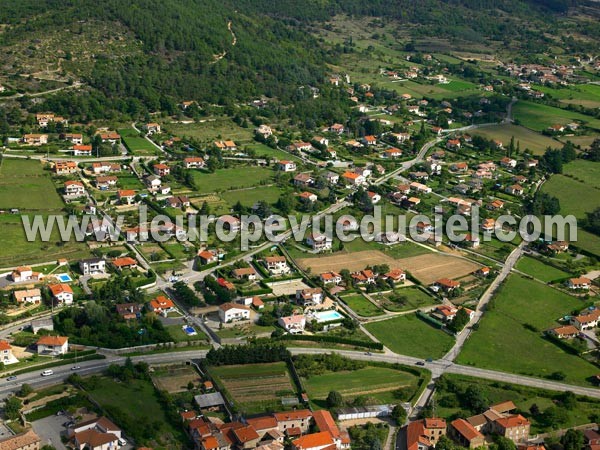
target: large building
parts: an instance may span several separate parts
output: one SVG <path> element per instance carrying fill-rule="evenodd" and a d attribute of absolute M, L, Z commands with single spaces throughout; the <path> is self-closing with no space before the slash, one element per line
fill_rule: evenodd
<path fill-rule="evenodd" d="M 37 434 L 32 430 L 28 430 L 28 431 L 12 436 L 6 438 L 0 439 L 0 450 L 39 450 L 41 446 L 41 441 Z"/>

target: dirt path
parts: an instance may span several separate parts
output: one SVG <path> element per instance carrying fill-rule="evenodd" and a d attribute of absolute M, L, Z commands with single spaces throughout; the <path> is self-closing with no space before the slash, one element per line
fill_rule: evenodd
<path fill-rule="evenodd" d="M 235 46 L 237 43 L 237 37 L 233 31 L 232 28 L 232 21 L 230 20 L 227 25 L 228 30 L 230 33 L 232 37 L 232 46 Z M 211 64 L 214 64 L 222 59 L 227 55 L 227 51 L 226 50 L 221 53 L 213 55 L 214 59 Z"/>

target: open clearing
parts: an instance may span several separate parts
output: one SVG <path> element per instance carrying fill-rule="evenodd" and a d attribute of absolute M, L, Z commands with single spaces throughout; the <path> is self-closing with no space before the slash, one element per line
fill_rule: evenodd
<path fill-rule="evenodd" d="M 328 372 L 303 379 L 303 383 L 311 400 L 321 407 L 325 407 L 325 401 L 328 394 L 332 390 L 341 393 L 345 401 L 350 402 L 357 397 L 364 396 L 376 399 L 378 404 L 394 403 L 398 401 L 393 392 L 401 388 L 416 389 L 418 378 L 413 375 L 402 371 L 389 368 L 368 366 L 354 371 Z"/>
<path fill-rule="evenodd" d="M 234 365 L 229 366 L 211 367 L 210 372 L 220 379 L 225 388 L 244 412 L 253 413 L 263 412 L 270 408 L 279 408 L 281 397 L 297 396 L 285 363 L 277 362 L 278 363 L 262 364 Z"/>
<path fill-rule="evenodd" d="M 547 147 L 556 148 L 562 148 L 563 144 L 549 137 L 542 135 L 524 127 L 511 124 L 505 124 L 477 129 L 472 133 L 489 139 L 496 139 L 502 141 L 506 146 L 514 135 L 515 142 L 520 142 L 521 152 L 528 148 L 533 154 L 542 155 Z"/>
<path fill-rule="evenodd" d="M 542 104 L 526 101 L 518 101 L 513 108 L 514 117 L 519 120 L 522 125 L 533 130 L 542 131 L 554 124 L 558 124 L 565 125 L 574 121 L 582 122 L 587 126 L 591 128 L 600 129 L 600 120 L 590 116 L 549 106 Z"/>
<path fill-rule="evenodd" d="M 567 353 L 553 343 L 543 338 L 542 331 L 560 325 L 556 320 L 576 310 L 584 307 L 584 302 L 538 282 L 515 275 L 510 275 L 479 324 L 479 329 L 468 339 L 456 362 L 463 364 L 537 377 L 546 377 L 555 372 L 562 371 L 566 377 L 564 382 L 581 385 L 589 385 L 588 379 L 598 373 L 598 368 L 578 357 Z"/>
<path fill-rule="evenodd" d="M 195 185 L 198 192 L 203 193 L 217 192 L 256 186 L 262 183 L 266 183 L 273 175 L 272 169 L 250 166 L 242 166 L 233 168 L 220 169 L 213 173 L 209 173 L 196 170 L 192 172 Z"/>
<path fill-rule="evenodd" d="M 385 320 L 368 323 L 365 327 L 381 342 L 395 353 L 408 355 L 423 358 L 440 358 L 449 351 L 454 342 L 454 338 L 447 334 L 443 331 L 435 328 L 420 319 L 414 314 L 408 314 Z"/>
<path fill-rule="evenodd" d="M 528 275 L 545 282 L 549 282 L 568 277 L 568 273 L 561 270 L 536 259 L 531 257 L 525 256 L 518 261 L 516 268 Z"/>
<path fill-rule="evenodd" d="M 189 382 L 196 383 L 200 380 L 199 376 L 191 366 L 170 366 L 168 367 L 160 367 L 154 368 L 152 379 L 155 384 L 160 390 L 164 390 L 170 393 L 175 393 L 187 391 L 187 386 Z"/>
<path fill-rule="evenodd" d="M 214 119 L 207 119 L 203 122 L 191 123 L 187 124 L 181 123 L 172 123 L 164 125 L 165 130 L 177 136 L 186 137 L 190 137 L 198 139 L 204 142 L 211 142 L 215 140 L 234 140 L 238 145 L 242 143 L 251 141 L 253 137 L 253 129 L 240 127 L 230 119 L 226 117 L 218 117 Z"/>
<path fill-rule="evenodd" d="M 455 279 L 469 274 L 478 269 L 479 265 L 467 260 L 437 253 L 431 253 L 399 259 L 395 259 L 377 250 L 368 250 L 352 253 L 351 257 L 344 255 L 323 256 L 319 258 L 302 258 L 297 261 L 302 268 L 310 267 L 312 272 L 317 274 L 328 271 L 334 271 L 338 272 L 343 269 L 354 271 L 362 270 L 366 267 L 381 264 L 387 264 L 392 268 L 397 267 L 408 271 L 416 278 L 424 284 L 430 284 L 436 280 L 444 277 Z"/>

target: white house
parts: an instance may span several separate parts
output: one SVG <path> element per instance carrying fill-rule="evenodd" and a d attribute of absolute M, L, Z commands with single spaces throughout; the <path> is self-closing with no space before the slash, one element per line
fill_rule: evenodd
<path fill-rule="evenodd" d="M 61 355 L 67 353 L 68 349 L 68 337 L 58 336 L 43 336 L 36 342 L 37 348 L 37 354 L 44 354 Z"/>
<path fill-rule="evenodd" d="M 320 274 L 320 279 L 323 284 L 336 284 L 336 285 L 342 282 L 342 278 L 341 275 L 335 272 L 326 272 Z"/>
<path fill-rule="evenodd" d="M 332 238 L 322 234 L 311 233 L 306 239 L 306 244 L 314 250 L 318 252 L 329 250 L 332 248 Z"/>
<path fill-rule="evenodd" d="M 578 290 L 589 290 L 591 286 L 592 282 L 591 280 L 585 277 L 580 277 L 578 278 L 570 278 L 567 283 L 567 285 L 569 289 Z"/>
<path fill-rule="evenodd" d="M 304 306 L 317 305 L 322 303 L 324 298 L 323 291 L 321 288 L 304 288 L 296 291 L 296 301 L 300 304 Z"/>
<path fill-rule="evenodd" d="M 280 317 L 278 320 L 278 324 L 285 330 L 291 334 L 303 333 L 306 323 L 306 319 L 304 315 L 300 314 L 295 314 L 295 315 L 284 317 Z"/>
<path fill-rule="evenodd" d="M 148 123 L 145 125 L 145 129 L 148 135 L 149 134 L 159 133 L 161 132 L 161 128 L 159 124 L 157 123 Z"/>
<path fill-rule="evenodd" d="M 295 171 L 297 167 L 295 162 L 286 160 L 280 160 L 277 165 L 277 169 L 284 172 L 291 172 Z"/>
<path fill-rule="evenodd" d="M 184 164 L 186 169 L 195 169 L 202 168 L 205 166 L 205 162 L 203 158 L 199 157 L 189 157 L 184 159 Z"/>
<path fill-rule="evenodd" d="M 579 330 L 583 330 L 592 329 L 596 327 L 600 322 L 600 309 L 596 309 L 589 311 L 589 310 L 579 315 L 571 317 L 570 324 L 574 326 Z"/>
<path fill-rule="evenodd" d="M 227 323 L 235 321 L 244 320 L 250 319 L 250 308 L 243 305 L 236 304 L 228 302 L 219 306 L 219 312 L 218 310 L 219 317 L 222 323 Z"/>
<path fill-rule="evenodd" d="M 69 305 L 73 303 L 73 292 L 71 288 L 68 284 L 61 283 L 57 284 L 48 285 L 53 298 L 58 304 L 63 305 Z"/>
<path fill-rule="evenodd" d="M 79 266 L 81 271 L 83 275 L 87 275 L 102 274 L 106 272 L 106 261 L 102 258 L 90 258 L 79 261 Z"/>
<path fill-rule="evenodd" d="M 41 303 L 41 290 L 37 288 L 34 289 L 18 290 L 13 292 L 14 298 L 17 303 Z"/>
<path fill-rule="evenodd" d="M 68 196 L 78 197 L 79 196 L 85 195 L 85 189 L 83 183 L 79 181 L 66 181 L 64 184 L 65 194 Z"/>
<path fill-rule="evenodd" d="M 281 275 L 286 274 L 290 272 L 290 267 L 288 266 L 286 258 L 283 256 L 269 256 L 262 259 L 263 263 L 271 275 Z"/>

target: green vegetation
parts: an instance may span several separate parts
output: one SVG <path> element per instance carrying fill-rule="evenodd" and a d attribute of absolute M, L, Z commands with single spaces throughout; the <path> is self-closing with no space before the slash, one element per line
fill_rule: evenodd
<path fill-rule="evenodd" d="M 385 294 L 380 298 L 377 294 L 374 298 L 378 301 L 384 309 L 395 312 L 400 311 L 407 311 L 435 304 L 437 300 L 419 288 L 414 286 L 410 286 L 408 287 L 402 287 L 397 289 L 391 293 Z"/>
<path fill-rule="evenodd" d="M 274 175 L 271 169 L 258 167 L 236 167 L 234 168 L 220 169 L 213 173 L 208 173 L 200 171 L 194 171 L 193 174 L 194 183 L 198 192 L 205 193 L 227 191 L 249 187 L 256 186 L 266 182 Z"/>
<path fill-rule="evenodd" d="M 257 186 L 259 187 L 236 190 L 228 190 L 220 195 L 228 204 L 232 206 L 239 202 L 244 206 L 248 207 L 252 207 L 257 201 L 261 200 L 273 205 L 279 198 L 281 194 L 281 189 L 275 186 Z M 235 180 L 235 182 L 239 182 L 239 180 Z"/>
<path fill-rule="evenodd" d="M 568 277 L 568 273 L 540 261 L 534 258 L 526 256 L 520 259 L 517 264 L 516 268 L 528 275 L 545 282 L 550 282 L 558 279 L 562 279 Z"/>
<path fill-rule="evenodd" d="M 364 317 L 376 316 L 384 313 L 380 308 L 377 307 L 363 295 L 359 293 L 360 294 L 355 294 L 347 295 L 340 298 L 357 314 Z"/>
<path fill-rule="evenodd" d="M 425 358 L 439 358 L 449 351 L 453 344 L 454 340 L 451 336 L 440 330 L 434 328 L 423 321 L 413 314 L 409 314 L 386 320 L 370 323 L 365 326 L 369 332 L 370 332 L 387 347 L 396 353 Z"/>
<path fill-rule="evenodd" d="M 516 120 L 521 124 L 526 127 L 536 131 L 543 131 L 553 124 L 559 124 L 563 125 L 575 121 L 579 121 L 592 128 L 600 129 L 600 120 L 583 114 L 528 101 L 518 101 L 513 107 L 513 113 Z"/>
<path fill-rule="evenodd" d="M 581 308 L 585 305 L 579 300 L 540 283 L 511 274 L 493 301 L 480 323 L 479 328 L 466 343 L 458 357 L 458 363 L 538 377 L 549 377 L 557 371 L 565 372 L 564 382 L 581 385 L 589 384 L 588 378 L 596 374 L 598 370 L 595 366 L 576 356 L 567 353 L 542 337 L 542 331 L 558 325 L 556 320 Z"/>
<path fill-rule="evenodd" d="M 529 149 L 533 154 L 540 155 L 549 147 L 554 148 L 561 148 L 563 144 L 549 137 L 542 135 L 522 126 L 510 124 L 503 124 L 479 129 L 473 132 L 474 135 L 485 137 L 487 139 L 500 140 L 506 147 L 514 135 L 515 142 L 519 142 L 522 151 Z"/>

